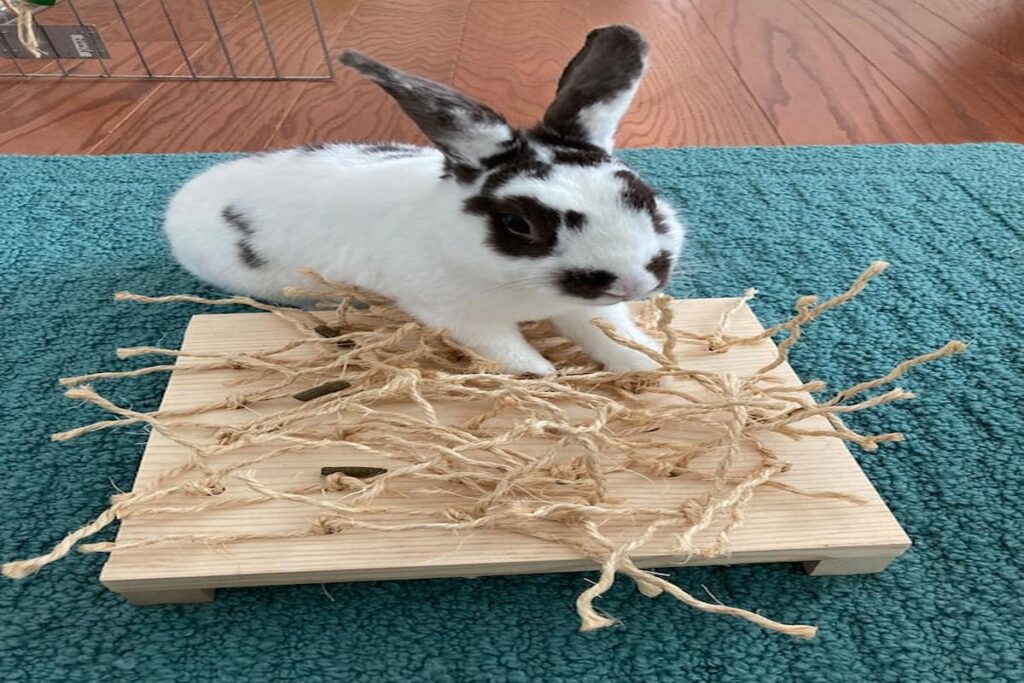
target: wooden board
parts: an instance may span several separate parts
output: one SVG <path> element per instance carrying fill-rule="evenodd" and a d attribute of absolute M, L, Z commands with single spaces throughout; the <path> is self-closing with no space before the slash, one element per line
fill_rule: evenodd
<path fill-rule="evenodd" d="M 565 547 L 499 530 L 380 532 L 353 528 L 336 535 L 244 542 L 222 546 L 160 544 L 113 552 L 100 576 L 103 584 L 137 604 L 211 600 L 215 588 L 226 587 L 389 579 L 473 576 L 585 570 L 595 566 Z M 732 534 L 731 556 L 697 560 L 692 564 L 730 564 L 760 562 L 805 562 L 811 574 L 877 573 L 911 543 L 843 443 L 825 436 L 794 441 L 771 434 L 764 441 L 793 466 L 778 480 L 808 489 L 841 491 L 868 501 L 860 506 L 837 500 L 806 497 L 761 487 L 748 508 L 745 524 Z M 169 533 L 212 534 L 303 530 L 317 514 L 312 508 L 279 500 L 242 508 L 218 510 L 191 517 L 149 516 L 124 520 L 117 539 L 126 542 Z M 195 315 L 188 328 L 182 348 L 192 352 L 256 351 L 281 344 L 294 337 L 293 329 L 267 313 Z M 264 485 L 284 489 L 319 483 L 321 466 L 387 464 L 369 457 L 335 450 L 293 453 L 254 466 L 255 475 Z M 612 474 L 610 495 L 625 497 L 627 506 L 669 506 L 700 493 L 707 483 L 683 477 L 650 480 L 631 473 Z M 238 370 L 198 373 L 173 372 L 161 406 L 167 410 L 206 403 L 233 392 L 223 382 L 239 378 Z M 715 354 L 687 344 L 686 366 L 746 375 L 775 357 L 772 340 Z M 135 485 L 139 487 L 186 458 L 182 447 L 153 431 L 146 446 Z M 712 331 L 732 298 L 679 301 L 675 321 L 679 328 L 703 334 Z M 670 553 L 671 533 L 644 548 L 636 563 L 648 567 L 683 564 Z M 750 309 L 744 306 L 734 318 L 730 332 L 747 336 L 763 329 Z M 412 491 L 382 500 L 385 504 L 423 507 L 452 504 L 419 497 Z M 690 430 L 662 424 L 661 435 L 682 440 L 700 438 Z M 439 407 L 442 420 L 465 417 L 466 403 Z M 229 424 L 241 414 L 226 411 L 208 416 L 210 423 Z M 259 455 L 259 447 L 250 447 L 222 457 L 235 458 Z M 791 368 L 783 365 L 776 373 L 791 382 L 799 381 Z M 826 430 L 824 417 L 801 425 Z M 279 410 L 289 404 L 278 401 L 258 410 Z M 625 522 L 613 531 L 625 537 L 632 531 Z M 712 539 L 718 528 L 713 526 L 701 540 Z M 413 410 L 412 406 L 393 406 L 398 410 Z"/>

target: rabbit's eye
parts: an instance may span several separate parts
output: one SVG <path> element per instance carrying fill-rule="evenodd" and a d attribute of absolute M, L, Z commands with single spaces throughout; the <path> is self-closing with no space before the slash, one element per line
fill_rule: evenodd
<path fill-rule="evenodd" d="M 513 233 L 527 237 L 531 236 L 531 229 L 529 223 L 524 219 L 518 215 L 506 213 L 502 213 L 497 216 L 500 223 L 503 228 Z"/>

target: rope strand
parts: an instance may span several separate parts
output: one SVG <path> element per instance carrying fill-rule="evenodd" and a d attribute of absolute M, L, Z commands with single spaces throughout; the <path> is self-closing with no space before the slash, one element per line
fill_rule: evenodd
<path fill-rule="evenodd" d="M 679 559 L 728 553 L 730 534 L 743 523 L 750 502 L 764 486 L 784 494 L 863 504 L 858 497 L 838 492 L 806 490 L 779 480 L 790 466 L 763 444 L 765 435 L 834 437 L 872 449 L 900 434 L 861 435 L 845 427 L 840 415 L 914 397 L 899 388 L 851 404 L 848 399 L 893 381 L 918 364 L 965 350 L 960 341 L 899 364 L 885 375 L 840 391 L 824 404 L 815 404 L 807 392 L 825 388 L 819 381 L 789 385 L 771 373 L 785 362 L 807 323 L 858 294 L 887 265 L 877 261 L 847 291 L 818 305 L 813 297 L 800 298 L 793 318 L 747 338 L 729 334 L 730 323 L 756 291 L 751 290 L 723 311 L 711 334 L 697 334 L 673 328 L 672 299 L 662 295 L 648 303 L 643 319 L 662 345 L 656 351 L 627 339 L 605 320 L 594 323 L 610 340 L 649 356 L 660 368 L 648 373 L 603 372 L 576 346 L 553 338 L 547 324 L 529 323 L 523 331 L 561 370 L 555 378 L 517 378 L 496 374 L 494 363 L 453 342 L 443 331 L 425 329 L 382 297 L 309 274 L 318 289 L 295 289 L 293 293 L 323 300 L 324 317 L 243 297 L 212 299 L 183 295 L 155 297 L 119 292 L 115 299 L 145 303 L 190 302 L 214 306 L 243 304 L 272 314 L 292 325 L 295 339 L 258 353 L 195 353 L 145 346 L 119 350 L 121 359 L 149 355 L 187 359 L 186 366 L 158 365 L 125 372 L 96 373 L 64 379 L 68 398 L 89 401 L 116 416 L 53 435 L 61 442 L 106 428 L 142 424 L 183 447 L 188 457 L 129 493 L 117 494 L 106 511 L 38 557 L 3 564 L 4 576 L 21 579 L 58 560 L 116 520 L 155 515 L 175 518 L 175 529 L 209 511 L 272 503 L 309 507 L 312 521 L 300 528 L 236 533 L 182 533 L 80 545 L 81 552 L 133 552 L 157 544 L 220 546 L 262 539 L 297 539 L 358 529 L 382 533 L 419 530 L 456 533 L 492 528 L 559 544 L 597 563 L 599 580 L 579 595 L 576 605 L 584 631 L 616 623 L 594 606 L 621 573 L 634 581 L 645 596 L 667 593 L 697 610 L 740 617 L 763 627 L 799 637 L 813 637 L 813 626 L 782 624 L 747 610 L 701 601 L 674 584 L 636 567 L 634 557 L 649 542 L 677 539 Z M 226 387 L 260 377 L 259 388 L 193 407 L 141 412 L 122 407 L 100 394 L 91 383 L 171 371 L 239 373 Z M 255 465 L 310 448 L 363 455 L 382 471 L 365 479 L 333 473 L 320 484 L 278 489 L 259 481 Z M 735 345 L 758 343 L 779 332 L 789 333 L 772 360 L 748 377 L 685 368 L 681 363 L 692 343 L 723 353 Z M 629 472 L 661 486 L 675 476 L 706 486 L 704 494 L 670 507 L 631 507 L 617 495 L 611 476 Z M 452 402 L 473 407 L 457 424 L 446 424 L 439 409 Z M 326 385 L 346 388 L 302 401 L 289 398 Z M 229 424 L 201 422 L 204 415 L 233 410 Z M 833 429 L 803 426 L 804 419 L 825 416 Z M 689 443 L 662 435 L 667 428 L 695 436 Z M 414 414 L 399 413 L 386 406 L 401 403 L 419 407 Z M 395 496 L 415 498 L 417 505 L 394 505 Z M 683 380 L 696 386 L 683 392 L 672 385 Z M 270 401 L 287 402 L 275 412 L 264 407 Z"/>

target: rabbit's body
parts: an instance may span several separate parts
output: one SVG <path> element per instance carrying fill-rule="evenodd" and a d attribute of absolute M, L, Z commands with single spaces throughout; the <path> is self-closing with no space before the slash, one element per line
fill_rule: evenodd
<path fill-rule="evenodd" d="M 315 149 L 292 149 L 239 159 L 213 167 L 188 182 L 171 201 L 166 215 L 166 230 L 174 255 L 185 267 L 199 277 L 225 289 L 280 300 L 283 287 L 310 285 L 299 271 L 310 267 L 330 279 L 350 283 L 403 300 L 402 283 L 417 283 L 420 292 L 434 291 L 441 295 L 446 286 L 459 284 L 449 279 L 427 258 L 414 258 L 422 247 L 444 249 L 433 240 L 408 251 L 410 234 L 423 228 L 423 208 L 427 203 L 439 207 L 458 203 L 458 190 L 441 181 L 443 158 L 437 150 L 420 147 L 415 156 L 390 157 L 369 153 L 369 146 L 338 144 Z M 450 233 L 431 232 L 442 239 Z M 225 219 L 226 209 L 236 218 Z"/>
<path fill-rule="evenodd" d="M 262 154 L 217 165 L 188 182 L 170 202 L 165 227 L 175 256 L 190 272 L 224 289 L 265 298 L 279 298 L 284 287 L 307 285 L 300 269 L 313 268 L 331 280 L 347 282 L 384 294 L 427 325 L 448 328 L 455 339 L 500 362 L 505 372 L 547 374 L 554 369 L 518 332 L 520 321 L 548 319 L 611 370 L 649 369 L 654 365 L 646 356 L 613 343 L 590 323 L 595 318 L 607 318 L 628 338 L 651 344 L 631 321 L 623 301 L 645 295 L 664 285 L 682 240 L 682 229 L 670 208 L 608 152 L 614 126 L 631 99 L 643 69 L 646 47 L 632 29 L 612 27 L 595 31 L 563 77 L 582 81 L 580 88 L 562 87 L 543 124 L 526 132 L 511 129 L 498 114 L 444 86 L 403 74 L 353 52 L 342 59 L 382 85 L 421 127 L 439 149 L 389 143 L 331 144 Z M 611 52 L 630 77 L 610 78 L 611 93 L 593 91 L 595 45 Z"/>

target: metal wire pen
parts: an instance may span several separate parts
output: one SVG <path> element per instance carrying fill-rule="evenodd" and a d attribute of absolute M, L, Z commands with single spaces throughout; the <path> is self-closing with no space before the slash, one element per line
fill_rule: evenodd
<path fill-rule="evenodd" d="M 225 0 L 174 0 L 135 0 L 128 16 L 123 0 L 59 0 L 55 6 L 35 9 L 36 33 L 51 47 L 41 59 L 29 56 L 10 29 L 14 21 L 0 13 L 0 78 L 69 78 L 240 81 L 330 80 L 334 72 L 317 0 L 289 0 L 249 0 L 245 14 L 238 3 Z M 289 33 L 278 33 L 278 23 L 290 20 Z M 307 35 L 294 40 L 296 22 Z M 311 64 L 308 56 L 322 53 L 322 62 Z M 132 24 L 145 22 L 145 32 L 140 34 Z M 171 61 L 167 60 L 166 48 L 177 49 Z M 99 69 L 85 67 L 91 61 L 99 61 Z M 222 54 L 223 60 L 205 58 Z M 274 38 L 289 35 L 284 43 Z M 152 36 L 169 34 L 170 40 Z"/>

